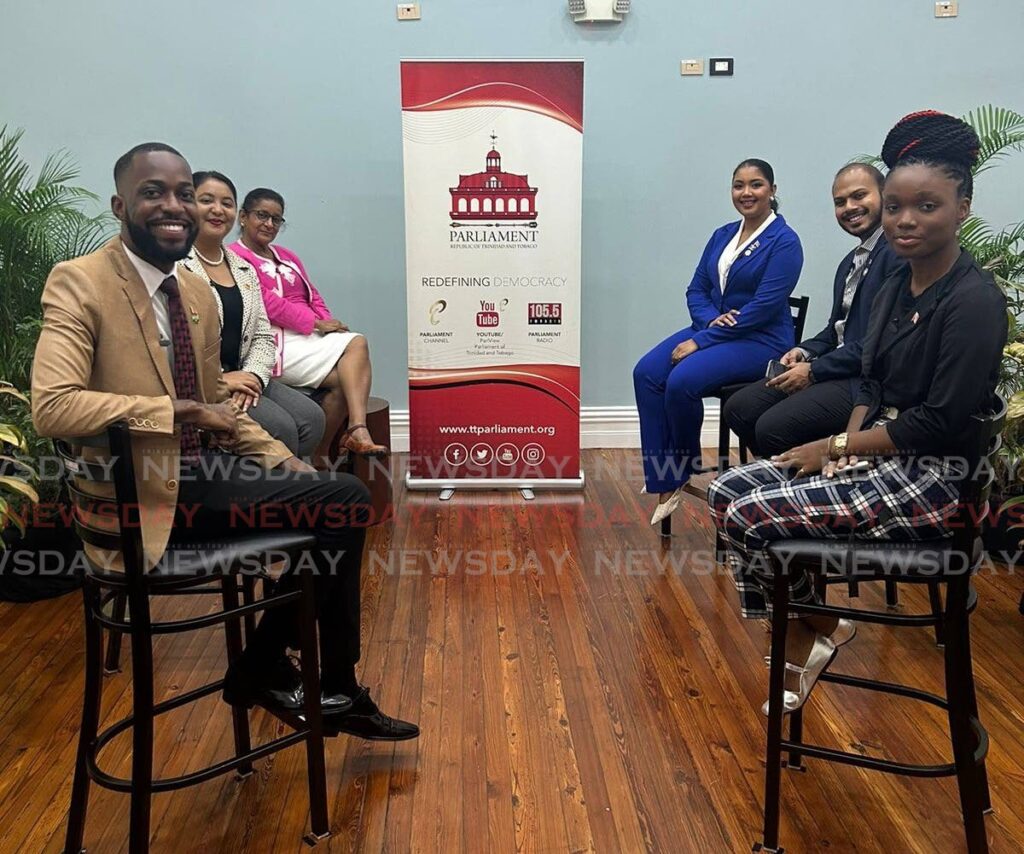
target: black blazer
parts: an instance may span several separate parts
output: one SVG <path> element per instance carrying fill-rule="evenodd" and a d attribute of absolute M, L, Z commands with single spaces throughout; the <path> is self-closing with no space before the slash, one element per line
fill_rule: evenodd
<path fill-rule="evenodd" d="M 917 307 L 920 316 L 916 324 L 907 323 L 894 336 L 884 334 L 898 311 L 898 300 L 910 277 L 909 266 L 896 271 L 884 284 L 875 301 L 863 349 L 862 382 L 856 404 L 870 407 L 863 423 L 865 429 L 881 414 L 881 407 L 896 407 L 899 416 L 887 425 L 890 437 L 900 452 L 910 454 L 956 454 L 962 452 L 962 437 L 973 414 L 991 409 L 1008 330 L 1006 299 L 990 273 L 983 271 L 968 252 L 964 250 L 949 272 L 925 292 Z"/>
<path fill-rule="evenodd" d="M 863 340 L 867 332 L 872 304 L 882 284 L 897 269 L 906 263 L 891 250 L 883 234 L 879 238 L 867 261 L 868 269 L 855 294 L 844 330 L 844 345 L 839 349 L 835 326 L 842 314 L 842 303 L 846 280 L 852 267 L 855 250 L 851 251 L 840 263 L 835 274 L 832 310 L 826 327 L 815 336 L 799 344 L 814 356 L 812 370 L 815 381 L 822 381 L 847 378 L 857 379 L 860 375 Z M 852 389 L 856 393 L 856 383 Z"/>

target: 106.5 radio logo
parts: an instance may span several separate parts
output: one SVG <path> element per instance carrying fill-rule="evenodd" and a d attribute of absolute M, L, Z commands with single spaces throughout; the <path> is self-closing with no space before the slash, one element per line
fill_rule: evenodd
<path fill-rule="evenodd" d="M 562 321 L 562 303 L 528 303 L 528 325 L 560 325 Z"/>

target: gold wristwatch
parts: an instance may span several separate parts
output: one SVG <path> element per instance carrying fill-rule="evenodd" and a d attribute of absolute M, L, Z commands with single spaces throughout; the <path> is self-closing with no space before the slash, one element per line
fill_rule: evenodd
<path fill-rule="evenodd" d="M 831 445 L 831 452 L 830 456 L 832 460 L 837 460 L 847 455 L 848 433 L 844 432 L 834 436 Z"/>

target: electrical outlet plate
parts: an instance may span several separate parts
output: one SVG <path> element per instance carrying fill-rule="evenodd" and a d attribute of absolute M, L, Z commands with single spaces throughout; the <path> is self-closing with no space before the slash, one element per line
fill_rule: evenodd
<path fill-rule="evenodd" d="M 935 17 L 940 18 L 948 18 L 958 16 L 958 0 L 938 0 L 935 4 Z"/>
<path fill-rule="evenodd" d="M 681 76 L 703 76 L 703 60 L 681 60 L 680 69 Z"/>
<path fill-rule="evenodd" d="M 714 57 L 708 59 L 709 67 L 709 76 L 732 76 L 734 73 L 734 59 L 731 57 Z"/>
<path fill-rule="evenodd" d="M 420 3 L 403 3 L 397 5 L 397 16 L 398 20 L 418 20 L 421 18 Z"/>

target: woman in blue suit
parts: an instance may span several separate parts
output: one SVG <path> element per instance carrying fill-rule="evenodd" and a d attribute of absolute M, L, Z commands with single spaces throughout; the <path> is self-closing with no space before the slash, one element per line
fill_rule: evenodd
<path fill-rule="evenodd" d="M 634 370 L 634 385 L 640 421 L 646 492 L 659 494 L 659 502 L 651 521 L 653 526 L 677 508 L 682 490 L 699 460 L 704 396 L 723 385 L 753 380 L 764 374 L 767 362 L 794 346 L 794 330 L 788 301 L 802 270 L 803 254 L 798 236 L 777 213 L 773 167 L 759 159 L 747 159 L 734 169 L 732 181 L 732 201 L 743 220 L 724 225 L 711 235 L 685 295 L 693 324 L 661 342 L 639 360 Z"/>

